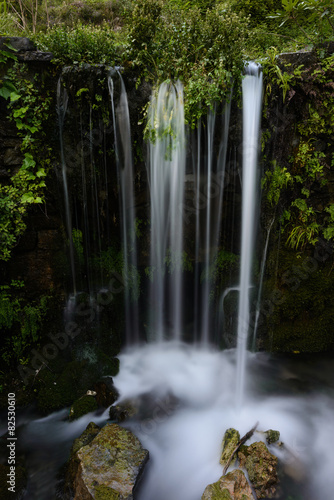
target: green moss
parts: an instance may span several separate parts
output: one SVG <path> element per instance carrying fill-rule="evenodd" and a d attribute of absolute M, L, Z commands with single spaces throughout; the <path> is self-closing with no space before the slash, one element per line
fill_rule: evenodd
<path fill-rule="evenodd" d="M 78 438 L 74 440 L 71 450 L 71 456 L 73 456 L 82 446 L 86 446 L 87 445 L 94 439 L 101 429 L 94 422 L 90 422 L 85 430 Z"/>
<path fill-rule="evenodd" d="M 210 495 L 205 498 L 210 498 L 210 500 L 233 500 L 230 494 L 226 488 L 222 490 L 220 487 L 220 481 L 217 482 L 212 484 L 207 487 L 206 492 Z"/>
<path fill-rule="evenodd" d="M 107 485 L 99 485 L 95 490 L 95 500 L 117 500 L 121 499 L 121 497 L 120 493 L 111 488 L 106 486 Z"/>
<path fill-rule="evenodd" d="M 332 334 L 332 327 L 334 320 L 334 273 L 331 272 L 332 262 L 321 263 L 311 255 L 303 255 L 287 249 L 281 249 L 278 256 L 277 269 L 277 279 L 269 279 L 265 284 L 266 301 L 274 289 L 278 290 L 281 296 L 277 302 L 273 303 L 268 314 L 263 314 L 261 318 L 263 331 L 265 336 L 264 348 L 269 351 L 280 352 L 320 352 L 333 349 L 334 345 L 334 338 Z"/>
<path fill-rule="evenodd" d="M 231 456 L 233 451 L 236 447 L 240 439 L 240 433 L 236 430 L 232 428 L 228 428 L 225 432 L 222 445 L 223 445 L 223 450 L 221 455 L 220 462 L 223 465 L 225 465 Z"/>
<path fill-rule="evenodd" d="M 74 420 L 77 419 L 86 414 L 96 410 L 98 407 L 96 400 L 94 396 L 86 395 L 85 395 L 74 402 L 70 410 L 69 417 L 70 420 Z"/>

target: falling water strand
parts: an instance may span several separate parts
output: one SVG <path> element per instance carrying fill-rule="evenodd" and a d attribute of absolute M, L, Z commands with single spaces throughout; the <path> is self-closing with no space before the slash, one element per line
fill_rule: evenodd
<path fill-rule="evenodd" d="M 212 201 L 211 191 L 212 187 L 213 152 L 213 145 L 215 124 L 216 114 L 216 110 L 210 110 L 208 111 L 207 126 L 207 169 L 206 176 L 207 174 L 206 183 L 207 181 L 206 190 L 206 222 L 205 229 L 204 252 L 205 252 L 204 265 L 205 280 L 202 289 L 203 292 L 202 297 L 202 317 L 201 338 L 201 342 L 205 344 L 208 343 L 209 337 L 209 317 L 210 295 L 210 271 L 212 243 L 211 238 L 211 223 Z"/>
<path fill-rule="evenodd" d="M 253 249 L 255 225 L 256 197 L 257 164 L 260 120 L 262 97 L 262 74 L 258 66 L 254 63 L 250 63 L 247 69 L 247 73 L 243 80 L 242 88 L 243 98 L 243 151 L 242 194 L 242 217 L 241 240 L 241 256 L 240 287 L 238 317 L 237 352 L 236 404 L 239 409 L 242 405 L 244 393 L 247 340 L 249 331 L 249 292 L 251 276 L 251 268 L 253 257 Z"/>
<path fill-rule="evenodd" d="M 63 136 L 64 123 L 68 102 L 68 95 L 66 89 L 62 85 L 60 77 L 57 84 L 57 111 L 59 127 L 60 150 L 61 158 L 62 175 L 63 183 L 66 218 L 66 226 L 69 243 L 70 262 L 72 278 L 73 294 L 76 295 L 75 263 L 74 262 L 74 248 L 72 234 L 72 229 L 71 214 L 69 200 L 67 176 L 67 170 L 64 151 Z"/>
<path fill-rule="evenodd" d="M 114 97 L 114 83 L 112 77 L 109 77 L 108 82 L 113 114 L 114 136 L 118 177 L 120 188 L 120 201 L 122 218 L 121 222 L 122 228 L 122 245 L 124 264 L 123 276 L 125 284 L 125 306 L 126 328 L 126 335 L 127 345 L 135 343 L 139 340 L 138 309 L 137 301 L 139 293 L 139 285 L 137 271 L 137 255 L 135 225 L 135 207 L 134 184 L 133 165 L 130 120 L 128 102 L 126 89 L 122 77 L 117 70 L 117 76 L 120 82 L 121 88 L 119 101 L 115 110 Z"/>
<path fill-rule="evenodd" d="M 201 121 L 199 118 L 197 126 L 197 154 L 193 163 L 194 169 L 194 183 L 195 205 L 195 215 L 196 219 L 195 234 L 195 273 L 194 277 L 195 281 L 194 296 L 194 338 L 197 342 L 199 334 L 199 312 L 200 308 L 199 301 L 200 296 L 199 289 L 200 268 L 199 259 L 200 241 L 201 237 L 200 232 L 200 190 L 201 186 L 200 184 L 201 162 Z"/>
<path fill-rule="evenodd" d="M 151 201 L 151 235 L 150 264 L 151 280 L 150 303 L 151 307 L 149 336 L 158 341 L 163 340 L 165 336 L 179 339 L 181 335 L 182 315 L 182 273 L 183 229 L 182 211 L 184 196 L 185 156 L 185 132 L 184 121 L 183 88 L 179 81 L 174 85 L 164 82 L 152 98 L 149 111 L 149 125 L 156 138 L 149 143 L 149 181 Z M 168 329 L 171 328 L 172 334 L 168 336 L 165 314 L 166 309 L 170 311 Z M 169 263 L 169 270 L 165 267 Z"/>
<path fill-rule="evenodd" d="M 255 319 L 254 323 L 253 336 L 252 344 L 251 348 L 253 352 L 256 350 L 256 343 L 258 323 L 260 314 L 260 309 L 261 299 L 262 295 L 263 281 L 268 249 L 269 239 L 271 231 L 275 218 L 274 216 L 268 228 L 267 233 L 265 245 L 261 264 L 260 275 L 258 294 L 256 305 Z"/>

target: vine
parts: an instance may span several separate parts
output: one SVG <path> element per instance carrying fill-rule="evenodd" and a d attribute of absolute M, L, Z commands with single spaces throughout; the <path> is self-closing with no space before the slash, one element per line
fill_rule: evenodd
<path fill-rule="evenodd" d="M 21 167 L 11 175 L 9 184 L 0 186 L 0 229 L 1 233 L 0 246 L 0 260 L 6 261 L 10 259 L 12 249 L 16 246 L 26 228 L 25 217 L 30 206 L 44 203 L 45 178 L 51 161 L 51 148 L 45 146 L 43 124 L 48 119 L 50 106 L 52 99 L 47 91 L 37 86 L 37 77 L 32 79 L 28 77 L 27 68 L 15 62 L 13 67 L 9 69 L 1 82 L 0 96 L 8 101 L 9 119 L 15 123 L 18 135 L 21 139 L 22 163 Z M 5 63 L 10 59 L 15 59 L 11 53 L 5 52 L 0 62 Z"/>

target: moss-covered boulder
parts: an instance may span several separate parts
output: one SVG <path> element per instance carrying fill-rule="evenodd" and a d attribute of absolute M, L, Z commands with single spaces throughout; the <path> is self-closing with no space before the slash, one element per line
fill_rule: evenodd
<path fill-rule="evenodd" d="M 115 499 L 124 500 L 132 500 L 134 490 L 142 473 L 149 456 L 148 451 L 144 449 L 136 436 L 130 431 L 115 424 L 107 424 L 88 444 L 81 447 L 72 457 L 69 464 L 71 479 L 72 498 L 76 500 L 111 500 Z M 81 435 L 79 439 L 86 439 Z M 94 433 L 97 429 L 91 429 Z"/>
<path fill-rule="evenodd" d="M 276 443 L 280 438 L 280 431 L 270 429 L 265 432 L 266 438 L 267 443 L 269 444 Z"/>
<path fill-rule="evenodd" d="M 256 442 L 251 445 L 242 449 L 238 454 L 240 465 L 245 467 L 247 471 L 249 479 L 254 489 L 258 499 L 265 498 L 277 498 L 279 491 L 278 485 L 279 481 L 277 473 L 278 458 L 271 454 L 268 450 L 264 442 Z"/>
<path fill-rule="evenodd" d="M 98 406 L 95 396 L 89 395 L 85 395 L 80 398 L 74 402 L 70 409 L 69 416 L 70 421 L 77 419 L 86 414 L 96 410 Z"/>
<path fill-rule="evenodd" d="M 233 428 L 228 428 L 225 432 L 222 443 L 222 453 L 220 459 L 220 463 L 225 466 L 231 456 L 237 445 L 240 439 L 240 434 L 237 430 Z M 230 464 L 233 465 L 233 462 Z"/>
<path fill-rule="evenodd" d="M 252 492 L 244 473 L 241 470 L 237 469 L 222 477 L 216 482 L 207 486 L 200 500 L 254 500 Z"/>

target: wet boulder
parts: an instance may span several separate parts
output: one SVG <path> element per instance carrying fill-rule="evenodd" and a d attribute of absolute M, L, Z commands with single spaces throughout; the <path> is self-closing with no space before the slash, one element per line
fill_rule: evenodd
<path fill-rule="evenodd" d="M 240 434 L 237 430 L 233 428 L 228 428 L 225 432 L 222 443 L 222 451 L 220 459 L 220 463 L 224 466 L 226 465 L 237 445 L 240 440 Z M 233 462 L 231 462 L 231 465 L 233 465 Z"/>
<path fill-rule="evenodd" d="M 266 438 L 267 443 L 270 444 L 278 442 L 280 438 L 280 432 L 275 430 L 270 429 L 265 432 Z"/>
<path fill-rule="evenodd" d="M 96 400 L 99 407 L 104 407 L 106 408 L 110 406 L 115 403 L 119 396 L 119 394 L 115 386 L 114 386 L 112 377 L 108 376 L 104 377 L 95 384 L 94 388 L 96 392 Z"/>
<path fill-rule="evenodd" d="M 79 437 L 75 439 L 72 445 L 71 452 L 71 456 L 75 454 L 78 450 L 84 446 L 88 445 L 97 435 L 100 432 L 101 428 L 93 422 L 90 422 L 85 430 Z"/>
<path fill-rule="evenodd" d="M 207 486 L 200 500 L 254 500 L 253 494 L 243 471 L 237 469 L 221 477 L 217 482 L 216 482 Z"/>
<path fill-rule="evenodd" d="M 132 500 L 134 491 L 142 473 L 149 456 L 148 451 L 144 449 L 136 436 L 130 431 L 115 424 L 106 424 L 88 444 L 80 447 L 72 457 L 68 468 L 71 480 L 72 499 L 77 500 L 96 500 L 109 499 Z M 92 428 L 93 435 L 97 429 Z"/>
<path fill-rule="evenodd" d="M 109 418 L 114 421 L 119 422 L 123 422 L 134 416 L 138 414 L 138 409 L 135 404 L 134 401 L 130 400 L 126 400 L 116 405 L 111 406 L 109 410 Z"/>
<path fill-rule="evenodd" d="M 254 489 L 258 499 L 265 498 L 277 498 L 279 495 L 279 491 L 277 470 L 278 458 L 271 454 L 268 450 L 264 442 L 255 442 L 249 446 L 245 446 L 239 451 L 238 456 L 241 466 L 246 468 L 249 479 Z"/>

